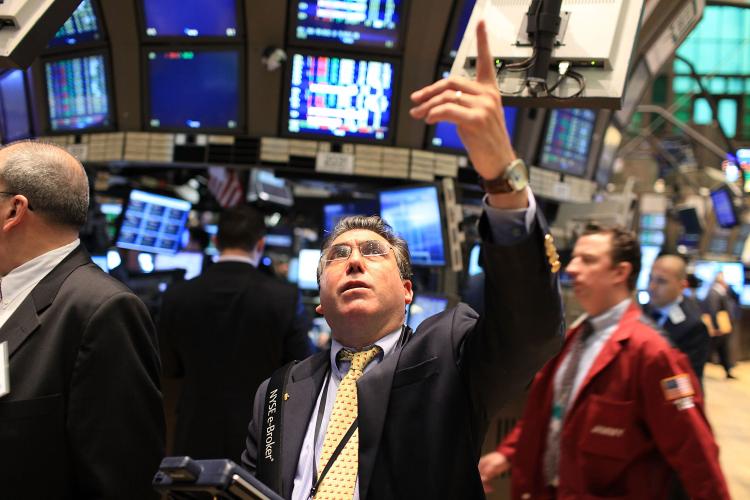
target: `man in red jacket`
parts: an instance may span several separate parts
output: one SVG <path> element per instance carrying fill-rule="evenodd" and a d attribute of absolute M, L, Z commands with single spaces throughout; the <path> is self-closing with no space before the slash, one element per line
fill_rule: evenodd
<path fill-rule="evenodd" d="M 640 251 L 635 235 L 620 229 L 591 227 L 577 241 L 567 271 L 573 280 L 575 294 L 587 315 L 569 330 L 562 351 L 545 365 L 535 378 L 522 419 L 495 451 L 481 458 L 479 468 L 485 488 L 489 492 L 492 479 L 511 467 L 513 499 L 598 498 L 667 499 L 680 482 L 692 499 L 729 499 L 729 494 L 718 460 L 718 449 L 704 413 L 700 386 L 684 354 L 673 348 L 642 314 L 632 295 L 640 268 Z"/>

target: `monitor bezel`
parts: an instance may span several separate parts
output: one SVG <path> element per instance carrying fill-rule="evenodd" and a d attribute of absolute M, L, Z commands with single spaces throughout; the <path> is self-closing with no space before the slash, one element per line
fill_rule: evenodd
<path fill-rule="evenodd" d="M 142 45 L 141 50 L 141 92 L 142 130 L 152 132 L 171 132 L 197 134 L 212 133 L 237 136 L 245 134 L 247 125 L 247 74 L 246 52 L 244 45 L 228 44 L 192 45 Z M 239 53 L 238 84 L 238 99 L 239 105 L 238 125 L 235 129 L 210 127 L 193 128 L 187 127 L 154 127 L 150 125 L 151 94 L 148 52 L 177 52 L 188 51 L 217 52 L 235 49 Z"/>
<path fill-rule="evenodd" d="M 279 117 L 280 137 L 289 138 L 312 139 L 334 143 L 353 143 L 388 146 L 393 145 L 396 133 L 401 82 L 401 61 L 397 58 L 366 54 L 361 55 L 337 51 L 329 51 L 314 49 L 294 48 L 289 51 L 284 74 L 281 110 Z M 392 65 L 393 71 L 391 104 L 391 122 L 386 136 L 381 140 L 373 138 L 344 137 L 306 132 L 296 133 L 289 132 L 288 128 L 289 114 L 289 100 L 291 93 L 292 59 L 295 55 L 311 56 L 335 57 L 388 63 Z"/>
<path fill-rule="evenodd" d="M 710 191 L 710 196 L 713 216 L 717 227 L 724 229 L 732 229 L 742 224 L 741 222 L 737 208 L 734 203 L 734 198 L 730 189 L 726 186 L 721 186 Z M 715 206 L 714 196 L 722 191 L 729 198 L 729 202 L 734 220 L 734 224 L 730 225 L 723 225 L 719 219 Z"/>
<path fill-rule="evenodd" d="M 146 19 L 144 2 L 147 0 L 137 0 L 135 4 L 138 38 L 142 44 L 151 45 L 156 45 L 163 44 L 169 46 L 180 45 L 212 44 L 241 45 L 244 47 L 245 33 L 245 19 L 243 6 L 244 2 L 238 0 L 234 0 L 235 8 L 235 14 L 237 21 L 237 34 L 235 37 L 205 36 L 192 37 L 171 35 L 159 36 L 148 36 L 146 33 Z"/>
<path fill-rule="evenodd" d="M 87 133 L 112 131 L 117 130 L 117 119 L 116 101 L 114 93 L 113 70 L 112 59 L 109 47 L 104 48 L 100 48 L 71 51 L 43 57 L 40 60 L 42 87 L 44 94 L 44 105 L 41 110 L 44 133 L 48 135 L 77 135 Z M 46 63 L 55 62 L 69 59 L 82 58 L 100 55 L 103 57 L 107 79 L 107 94 L 110 119 L 109 125 L 75 129 L 53 130 L 51 124 L 49 96 L 46 77 Z"/>
<path fill-rule="evenodd" d="M 415 262 L 411 257 L 411 253 L 412 249 L 410 247 L 410 258 L 412 267 L 426 268 L 443 267 L 449 265 L 450 261 L 450 251 L 448 237 L 448 231 L 446 223 L 444 199 L 441 186 L 437 183 L 415 183 L 402 186 L 394 187 L 378 190 L 378 195 L 377 202 L 379 206 L 379 216 L 383 218 L 382 211 L 381 193 L 403 191 L 418 188 L 432 187 L 436 190 L 438 206 L 441 235 L 443 247 L 443 263 L 438 263 L 425 264 Z"/>
<path fill-rule="evenodd" d="M 0 75 L 0 80 L 7 74 L 13 71 L 20 71 L 23 79 L 23 85 L 25 96 L 25 101 L 28 119 L 30 135 L 27 137 L 15 138 L 12 140 L 8 140 L 5 133 L 7 128 L 4 119 L 4 101 L 0 96 L 0 144 L 8 144 L 20 140 L 31 138 L 35 136 L 34 115 L 31 97 L 32 87 L 30 84 L 28 70 L 22 69 L 15 69 L 11 68 L 1 72 Z"/>
<path fill-rule="evenodd" d="M 43 50 L 42 55 L 54 55 L 63 53 L 67 54 L 74 51 L 103 48 L 108 46 L 109 42 L 108 30 L 101 6 L 99 0 L 89 0 L 97 20 L 97 27 L 100 33 L 100 39 L 80 42 L 73 45 L 50 46 L 49 43 Z M 71 15 L 68 19 L 73 16 Z"/>
<path fill-rule="evenodd" d="M 471 0 L 455 0 L 450 16 L 451 15 L 448 26 L 445 32 L 444 38 L 441 47 L 440 60 L 449 67 L 451 66 L 457 54 L 455 55 L 451 55 L 451 46 L 453 41 L 457 35 L 460 15 L 466 4 Z M 471 14 L 470 12 L 465 31 L 468 27 L 468 22 Z M 474 8 L 476 5 L 476 0 L 474 0 Z M 459 39 L 458 41 L 460 46 L 461 39 Z"/>
<path fill-rule="evenodd" d="M 589 108 L 552 108 L 546 111 L 535 150 L 534 159 L 534 166 L 546 171 L 555 173 L 564 176 L 569 176 L 582 179 L 590 180 L 595 173 L 596 167 L 596 161 L 599 155 L 601 146 L 600 142 L 603 122 L 608 121 L 611 114 L 610 110 L 605 110 Z M 555 111 L 566 111 L 570 109 L 584 109 L 592 111 L 595 115 L 585 163 L 584 171 L 580 174 L 541 165 L 542 153 L 547 132 L 552 116 Z"/>
<path fill-rule="evenodd" d="M 364 55 L 368 57 L 372 55 L 381 55 L 385 57 L 391 57 L 403 54 L 405 45 L 406 29 L 411 2 L 408 0 L 399 0 L 400 8 L 399 16 L 400 16 L 399 26 L 397 27 L 398 37 L 396 44 L 392 48 L 354 45 L 349 45 L 333 40 L 329 41 L 321 40 L 299 40 L 294 36 L 295 32 L 296 8 L 299 0 L 293 0 L 288 3 L 288 8 L 286 28 L 286 37 L 287 45 L 294 50 L 302 50 L 313 49 L 336 52 L 340 51 L 345 53 L 349 51 L 351 56 Z"/>
<path fill-rule="evenodd" d="M 405 323 L 411 328 L 409 324 L 411 317 L 411 307 L 419 298 L 423 297 L 429 299 L 435 299 L 444 300 L 446 304 L 445 309 L 439 312 L 425 318 L 425 320 L 437 314 L 439 314 L 455 306 L 456 302 L 448 294 L 444 294 L 432 292 L 426 292 L 414 291 L 412 299 L 409 305 L 405 319 Z M 418 324 L 415 330 L 419 328 Z"/>

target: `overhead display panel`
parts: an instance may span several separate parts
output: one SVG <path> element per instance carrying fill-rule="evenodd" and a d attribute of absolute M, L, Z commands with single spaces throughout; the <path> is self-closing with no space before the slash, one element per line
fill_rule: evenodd
<path fill-rule="evenodd" d="M 11 70 L 0 75 L 0 134 L 3 144 L 31 137 L 33 134 L 25 76 L 23 70 Z"/>
<path fill-rule="evenodd" d="M 386 143 L 391 140 L 395 119 L 393 110 L 396 63 L 392 61 L 324 54 L 294 53 L 288 66 L 285 99 L 286 107 L 284 135 L 293 136 L 326 137 L 356 140 L 368 142 Z"/>
<path fill-rule="evenodd" d="M 578 176 L 585 176 L 589 157 L 596 118 L 596 112 L 588 109 L 551 109 L 549 116 L 538 162 L 541 167 L 567 174 Z"/>
<path fill-rule="evenodd" d="M 56 33 L 54 37 L 49 43 L 49 48 L 76 46 L 90 42 L 98 42 L 104 38 L 103 31 L 96 11 L 92 0 L 83 0 L 70 17 L 65 22 Z"/>
<path fill-rule="evenodd" d="M 207 2 L 200 0 L 142 0 L 141 5 L 143 28 L 142 34 L 147 38 L 180 38 L 201 39 L 205 38 L 230 39 L 238 37 L 240 32 L 238 22 L 240 18 L 238 11 L 239 7 L 237 0 L 214 0 Z"/>

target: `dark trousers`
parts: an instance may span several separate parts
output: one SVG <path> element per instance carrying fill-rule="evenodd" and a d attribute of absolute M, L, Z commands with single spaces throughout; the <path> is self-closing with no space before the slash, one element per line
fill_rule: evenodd
<path fill-rule="evenodd" d="M 728 376 L 730 373 L 731 367 L 729 355 L 729 338 L 731 334 L 716 336 L 711 338 L 711 349 L 718 354 L 720 363 Z"/>

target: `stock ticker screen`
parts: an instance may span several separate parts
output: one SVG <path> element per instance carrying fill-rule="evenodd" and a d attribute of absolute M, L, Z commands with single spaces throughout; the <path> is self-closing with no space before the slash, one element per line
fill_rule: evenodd
<path fill-rule="evenodd" d="M 399 45 L 399 25 L 401 21 L 402 0 L 297 0 L 290 34 L 294 41 L 319 42 L 354 46 L 393 49 Z"/>
<path fill-rule="evenodd" d="M 181 237 L 184 230 L 191 207 L 190 203 L 184 200 L 138 190 L 132 190 L 128 199 L 116 243 L 116 247 L 138 250 L 143 252 L 176 254 L 180 247 Z"/>
<path fill-rule="evenodd" d="M 49 43 L 49 47 L 56 47 L 77 45 L 79 43 L 99 40 L 102 36 L 100 30 L 96 14 L 92 5 L 91 0 L 83 0 L 72 14 L 58 31 Z"/>
<path fill-rule="evenodd" d="M 204 0 L 142 0 L 146 37 L 182 37 L 191 38 L 210 37 L 233 38 L 238 36 L 237 9 L 237 0 L 212 0 L 208 3 Z"/>
<path fill-rule="evenodd" d="M 552 109 L 548 120 L 539 161 L 541 167 L 567 174 L 578 176 L 585 176 L 596 118 L 595 111 L 588 109 Z"/>
<path fill-rule="evenodd" d="M 23 70 L 9 70 L 0 76 L 0 138 L 4 144 L 33 136 L 27 92 Z"/>
<path fill-rule="evenodd" d="M 54 131 L 61 131 L 108 127 L 111 123 L 106 67 L 103 55 L 92 55 L 45 62 L 45 69 L 50 129 Z"/>
<path fill-rule="evenodd" d="M 394 73 L 394 65 L 388 62 L 319 55 L 295 54 L 292 59 L 288 106 L 287 133 L 292 134 L 367 139 L 379 142 L 389 139 L 391 128 Z"/>

